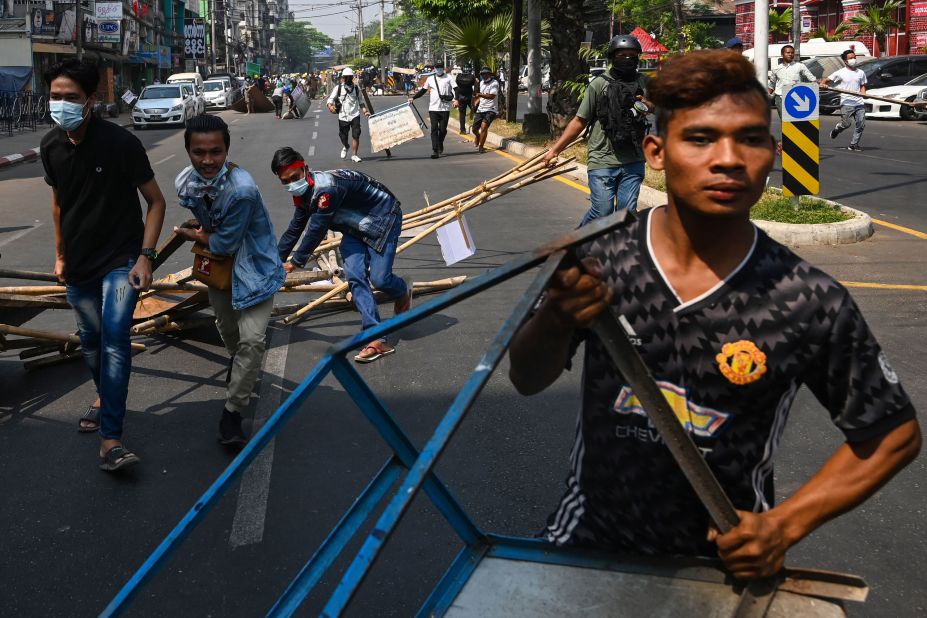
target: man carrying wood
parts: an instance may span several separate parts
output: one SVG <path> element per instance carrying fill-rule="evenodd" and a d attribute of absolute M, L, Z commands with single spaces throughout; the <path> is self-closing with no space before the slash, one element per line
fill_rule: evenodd
<path fill-rule="evenodd" d="M 330 229 L 343 233 L 340 247 L 345 273 L 355 305 L 361 316 L 363 330 L 381 322 L 371 285 L 388 296 L 395 299 L 394 312 L 399 315 L 411 307 L 412 285 L 393 273 L 393 265 L 402 224 L 402 214 L 399 200 L 380 182 L 358 171 L 342 169 L 323 172 L 310 172 L 301 155 L 290 147 L 284 147 L 275 152 L 270 168 L 292 196 L 295 209 L 290 225 L 280 240 L 278 250 L 287 272 L 303 267 Z M 368 344 L 354 359 L 360 363 L 369 363 L 396 351 L 384 338 Z M 290 254 L 308 224 L 309 229 L 296 251 Z"/>
<path fill-rule="evenodd" d="M 55 226 L 56 248 L 55 274 L 66 286 L 68 301 L 74 310 L 80 332 L 81 350 L 92 375 L 98 396 L 79 422 L 79 432 L 100 432 L 100 469 L 113 472 L 139 463 L 139 458 L 121 443 L 131 367 L 130 326 L 139 291 L 148 290 L 166 205 L 142 143 L 128 131 L 93 114 L 99 77 L 97 65 L 68 58 L 53 66 L 45 75 L 50 91 L 50 115 L 57 125 L 41 139 L 41 156 L 46 181 L 52 188 L 52 213 Z M 138 192 L 147 201 L 148 211 L 143 224 Z"/>
<path fill-rule="evenodd" d="M 198 243 L 210 253 L 232 261 L 230 285 L 215 287 L 216 283 L 209 283 L 208 296 L 216 317 L 216 327 L 231 357 L 226 398 L 219 425 L 219 443 L 237 449 L 248 441 L 242 427 L 242 412 L 247 406 L 261 369 L 265 348 L 265 334 L 273 307 L 274 296 L 286 278 L 276 251 L 276 238 L 269 214 L 254 180 L 245 170 L 227 161 L 230 139 L 228 125 L 218 116 L 202 115 L 190 120 L 184 134 L 185 146 L 192 165 L 182 170 L 175 180 L 180 205 L 191 210 L 200 225 L 198 229 L 173 228 L 176 235 Z"/>
<path fill-rule="evenodd" d="M 522 394 L 537 394 L 558 379 L 582 340 L 585 344 L 581 408 L 567 491 L 547 524 L 546 538 L 556 544 L 660 555 L 718 556 L 735 577 L 746 580 L 771 576 L 782 568 L 787 550 L 823 523 L 858 506 L 918 455 L 922 437 L 911 401 L 846 289 L 756 228 L 749 219 L 750 209 L 762 193 L 775 155 L 767 94 L 750 63 L 740 55 L 717 50 L 682 55 L 666 62 L 648 89 L 656 108 L 659 134 L 646 136 L 643 145 L 649 166 L 666 172 L 668 204 L 628 218 L 623 226 L 578 251 L 583 266 L 558 271 L 537 311 L 517 334 L 511 348 L 510 380 Z M 613 365 L 600 339 L 586 327 L 606 309 L 613 311 L 649 368 L 660 389 L 738 511 L 741 523 L 722 535 L 710 527 L 709 517 L 625 378 Z M 774 505 L 773 461 L 794 396 L 802 384 L 808 385 L 846 438 L 815 475 L 780 505 Z"/>

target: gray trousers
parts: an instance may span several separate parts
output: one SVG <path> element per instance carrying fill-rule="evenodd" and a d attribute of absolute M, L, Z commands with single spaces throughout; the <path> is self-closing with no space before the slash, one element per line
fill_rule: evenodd
<path fill-rule="evenodd" d="M 254 386 L 261 370 L 266 342 L 266 331 L 273 307 L 273 296 L 262 302 L 242 310 L 235 310 L 232 306 L 232 291 L 224 291 L 208 288 L 208 295 L 216 317 L 216 326 L 226 348 L 233 360 L 230 380 L 227 389 L 227 399 L 226 408 L 232 412 L 239 412 L 247 407 Z"/>
<path fill-rule="evenodd" d="M 851 123 L 855 122 L 855 126 L 853 136 L 849 145 L 858 145 L 865 127 L 865 106 L 853 106 L 843 105 L 841 108 L 841 120 L 835 128 L 837 134 L 850 127 Z"/>

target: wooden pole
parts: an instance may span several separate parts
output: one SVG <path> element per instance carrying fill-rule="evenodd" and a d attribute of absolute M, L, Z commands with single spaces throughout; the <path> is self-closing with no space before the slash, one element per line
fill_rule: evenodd
<path fill-rule="evenodd" d="M 80 340 L 78 336 L 54 332 L 28 328 L 24 328 L 5 324 L 0 324 L 0 333 L 5 334 L 17 335 L 31 338 L 79 344 Z M 132 343 L 132 350 L 144 351 L 147 348 L 142 344 Z"/>

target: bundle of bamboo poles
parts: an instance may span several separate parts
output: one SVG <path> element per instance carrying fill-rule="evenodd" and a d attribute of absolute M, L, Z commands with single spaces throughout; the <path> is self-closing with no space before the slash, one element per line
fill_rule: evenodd
<path fill-rule="evenodd" d="M 573 164 L 575 157 L 557 161 L 554 165 L 549 166 L 543 161 L 549 150 L 544 150 L 494 178 L 488 180 L 469 190 L 413 212 L 404 214 L 402 222 L 402 231 L 417 230 L 415 235 L 397 248 L 397 254 L 402 252 L 455 219 L 459 219 L 467 211 L 490 202 L 511 192 L 558 175 L 576 168 Z M 292 324 L 300 320 L 306 314 L 347 291 L 348 287 L 346 283 L 342 283 L 302 307 L 283 321 L 288 324 Z M 340 238 L 323 242 L 316 250 L 316 254 L 332 250 L 340 245 Z M 571 143 L 568 148 L 582 141 L 581 138 Z"/>

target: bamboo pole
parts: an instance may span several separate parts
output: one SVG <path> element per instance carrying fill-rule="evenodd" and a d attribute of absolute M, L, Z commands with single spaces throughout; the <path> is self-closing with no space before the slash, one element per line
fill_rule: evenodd
<path fill-rule="evenodd" d="M 21 279 L 39 281 L 58 282 L 57 276 L 52 273 L 46 273 L 16 269 L 0 268 L 0 278 Z"/>
<path fill-rule="evenodd" d="M 71 352 L 62 353 L 58 355 L 50 357 L 45 357 L 34 360 L 27 361 L 22 364 L 27 371 L 45 367 L 81 358 L 82 354 L 80 351 L 75 351 Z"/>
<path fill-rule="evenodd" d="M 17 335 L 30 338 L 79 344 L 80 340 L 77 335 L 73 335 L 35 329 L 19 327 L 5 324 L 0 324 L 0 333 L 7 334 Z M 143 344 L 132 343 L 132 349 L 142 351 L 146 349 Z"/>
<path fill-rule="evenodd" d="M 21 360 L 26 360 L 32 358 L 49 354 L 55 352 L 62 352 L 62 344 L 52 344 L 50 345 L 42 345 L 40 346 L 22 350 L 19 355 Z"/>
<path fill-rule="evenodd" d="M 927 106 L 927 100 L 923 101 L 910 102 L 900 99 L 894 99 L 870 94 L 851 91 L 832 87 L 822 86 L 821 90 L 828 90 L 839 93 L 862 97 L 885 102 L 913 107 L 920 107 Z"/>

